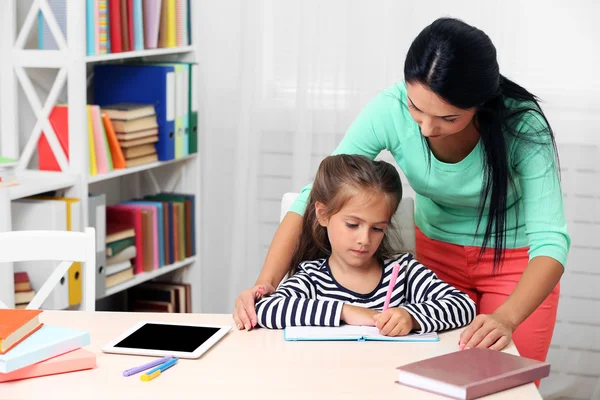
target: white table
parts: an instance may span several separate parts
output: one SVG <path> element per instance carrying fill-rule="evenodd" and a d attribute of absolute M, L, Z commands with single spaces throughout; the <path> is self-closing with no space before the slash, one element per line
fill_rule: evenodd
<path fill-rule="evenodd" d="M 443 333 L 438 343 L 336 342 L 284 342 L 282 331 L 265 330 L 239 331 L 235 328 L 204 356 L 196 360 L 180 359 L 176 365 L 151 382 L 141 382 L 138 375 L 124 378 L 121 371 L 150 361 L 147 357 L 106 354 L 99 351 L 102 346 L 138 321 L 150 320 L 234 325 L 231 315 L 119 313 L 64 311 L 44 311 L 41 315 L 42 323 L 88 330 L 91 335 L 91 345 L 84 347 L 97 355 L 97 369 L 0 384 L 0 399 L 36 399 L 55 398 L 63 400 L 72 399 L 188 399 L 279 399 L 283 400 L 320 398 L 327 399 L 445 399 L 439 396 L 395 384 L 397 366 L 430 357 L 456 351 L 460 330 Z M 486 399 L 542 399 L 532 383 L 486 397 Z M 512 344 L 505 351 L 517 355 L 516 348 Z"/>

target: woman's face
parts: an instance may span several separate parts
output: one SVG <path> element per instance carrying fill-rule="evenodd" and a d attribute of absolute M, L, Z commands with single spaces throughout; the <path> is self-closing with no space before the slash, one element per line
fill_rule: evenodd
<path fill-rule="evenodd" d="M 447 138 L 452 135 L 461 132 L 466 128 L 470 128 L 476 110 L 475 108 L 465 109 L 456 108 L 445 101 L 427 87 L 418 82 L 412 83 L 407 83 L 407 101 L 410 113 L 412 117 L 420 127 L 423 135 L 432 140 L 437 140 Z"/>

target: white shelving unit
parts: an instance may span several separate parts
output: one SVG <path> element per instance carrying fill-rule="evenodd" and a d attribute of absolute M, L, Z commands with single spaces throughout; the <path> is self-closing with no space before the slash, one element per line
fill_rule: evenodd
<path fill-rule="evenodd" d="M 200 173 L 200 158 L 194 154 L 179 159 L 112 171 L 104 175 L 88 176 L 88 149 L 86 104 L 93 104 L 93 99 L 87 97 L 88 77 L 93 64 L 106 62 L 147 61 L 195 61 L 194 47 L 164 48 L 90 56 L 86 56 L 86 2 L 82 0 L 67 0 L 66 39 L 62 33 L 47 0 L 33 0 L 22 27 L 17 24 L 17 0 L 2 0 L 0 47 L 2 58 L 0 62 L 0 109 L 2 113 L 0 129 L 0 148 L 2 156 L 19 159 L 18 186 L 0 189 L 0 231 L 11 231 L 11 200 L 57 190 L 64 190 L 65 196 L 80 198 L 83 226 L 88 226 L 88 193 L 101 193 L 106 184 L 118 191 L 117 201 L 160 191 L 178 191 L 196 195 L 196 249 L 200 249 L 199 215 Z M 199 282 L 200 276 L 199 256 L 195 256 L 151 272 L 136 275 L 134 279 L 108 289 L 105 296 L 109 296 L 141 283 L 174 271 L 181 271 L 180 278 L 187 282 Z M 48 116 L 65 86 L 68 108 L 69 142 L 69 155 L 67 159 L 49 122 Z M 42 130 L 46 136 L 62 172 L 27 170 Z M 25 49 L 26 38 L 36 23 L 40 10 L 60 49 L 56 50 Z M 40 68 L 59 70 L 44 105 L 40 100 L 25 68 Z M 20 142 L 19 112 L 24 99 L 17 93 L 19 85 L 34 112 L 36 120 L 24 146 Z M 10 306 L 14 305 L 13 265 L 0 265 L 0 300 Z M 197 312 L 200 307 L 199 285 L 192 285 L 192 309 Z M 107 193 L 107 198 L 114 198 L 116 193 Z M 194 15 L 194 1 L 189 14 Z"/>

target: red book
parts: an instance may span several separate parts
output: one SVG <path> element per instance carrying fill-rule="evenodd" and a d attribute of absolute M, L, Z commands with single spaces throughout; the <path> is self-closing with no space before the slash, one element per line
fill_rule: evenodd
<path fill-rule="evenodd" d="M 69 148 L 68 119 L 68 106 L 55 106 L 49 116 L 49 121 L 52 127 L 55 132 L 61 147 L 65 153 L 67 160 L 69 159 Z M 56 171 L 61 171 L 61 170 L 48 141 L 44 133 L 43 132 L 38 141 L 37 150 L 38 148 L 38 168 L 41 170 Z"/>
<path fill-rule="evenodd" d="M 134 51 L 135 47 L 134 46 L 135 33 L 134 32 L 134 11 L 133 0 L 127 0 L 127 9 L 128 25 L 127 25 L 129 40 L 129 47 L 130 51 Z"/>
<path fill-rule="evenodd" d="M 134 227 L 135 239 L 136 255 L 134 263 L 134 273 L 136 274 L 144 272 L 143 241 L 142 217 L 141 210 L 131 209 L 125 209 L 118 205 L 116 206 L 106 206 L 107 226 L 110 222 L 116 222 Z"/>
<path fill-rule="evenodd" d="M 0 374 L 0 383 L 5 382 L 50 375 L 52 375 L 96 368 L 96 358 L 95 354 L 81 348 L 55 357 L 49 359 L 11 372 L 6 374 Z"/>
<path fill-rule="evenodd" d="M 4 309 L 0 309 L 0 354 L 4 354 L 40 328 L 43 324 L 39 320 L 39 315 L 43 310 L 26 310 Z"/>
<path fill-rule="evenodd" d="M 474 399 L 514 387 L 533 382 L 548 376 L 550 372 L 550 364 L 543 362 L 498 351 L 487 349 L 474 348 L 467 350 L 459 351 L 398 367 L 398 383 L 457 399 L 466 400 Z"/>
<path fill-rule="evenodd" d="M 111 43 L 111 52 L 113 53 L 122 52 L 123 50 L 121 39 L 122 39 L 121 26 L 121 17 L 120 0 L 109 0 L 109 23 Z"/>

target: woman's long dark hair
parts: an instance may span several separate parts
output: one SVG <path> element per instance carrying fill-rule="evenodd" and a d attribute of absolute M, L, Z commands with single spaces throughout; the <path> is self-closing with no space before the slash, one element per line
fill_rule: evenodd
<path fill-rule="evenodd" d="M 325 205 L 326 211 L 324 217 L 328 218 L 340 211 L 349 200 L 361 193 L 371 194 L 375 196 L 385 196 L 388 200 L 390 212 L 390 219 L 396 211 L 402 196 L 402 183 L 397 170 L 389 163 L 382 161 L 372 161 L 363 156 L 341 154 L 327 157 L 320 164 L 312 187 L 303 218 L 302 229 L 299 242 L 292 259 L 289 269 L 290 276 L 296 273 L 299 265 L 302 261 L 326 258 L 331 255 L 331 246 L 326 228 L 320 225 L 316 213 L 315 203 L 319 202 Z M 391 224 L 374 256 L 381 262 L 397 253 L 392 247 L 389 235 L 392 231 Z"/>
<path fill-rule="evenodd" d="M 506 135 L 512 135 L 516 141 L 516 145 L 541 144 L 554 152 L 554 157 L 550 154 L 550 162 L 555 162 L 558 170 L 559 163 L 553 131 L 541 108 L 535 95 L 500 74 L 494 44 L 484 32 L 457 19 L 440 18 L 425 28 L 415 39 L 409 49 L 405 62 L 404 73 L 406 82 L 423 84 L 453 106 L 463 109 L 476 108 L 474 123 L 479 133 L 484 155 L 483 189 L 480 198 L 477 232 L 480 226 L 487 201 L 490 207 L 479 259 L 493 239 L 494 257 L 494 272 L 500 268 L 504 259 L 504 249 L 506 245 L 506 220 L 508 187 L 516 190 L 514 177 L 509 164 L 509 152 Z M 526 133 L 517 131 L 517 125 L 523 122 L 525 115 L 533 121 Z M 516 100 L 518 107 L 508 108 L 505 104 L 506 98 Z"/>

